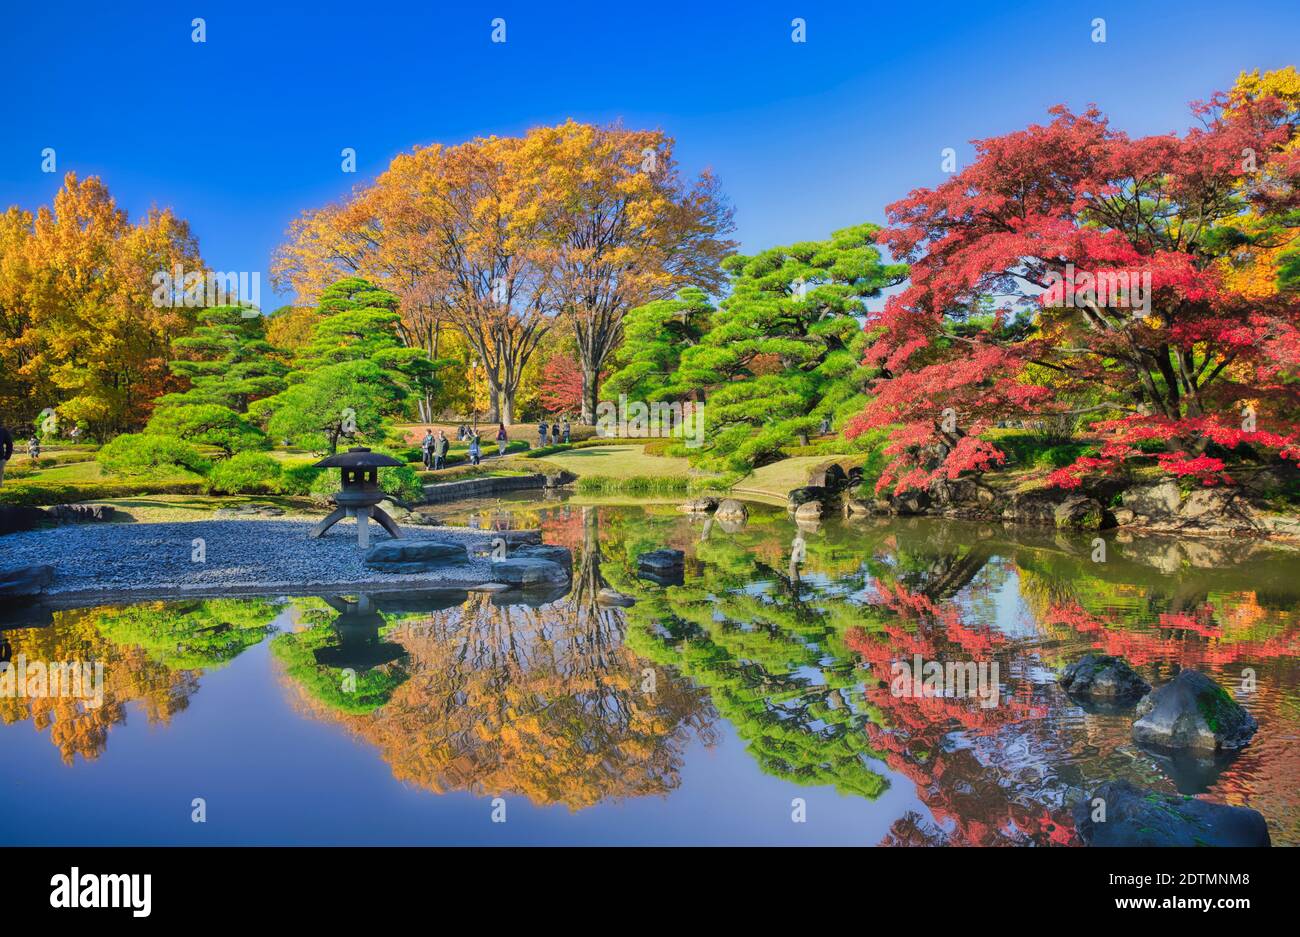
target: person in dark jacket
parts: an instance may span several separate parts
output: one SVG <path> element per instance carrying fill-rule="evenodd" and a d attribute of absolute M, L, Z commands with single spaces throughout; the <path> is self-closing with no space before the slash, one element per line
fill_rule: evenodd
<path fill-rule="evenodd" d="M 13 451 L 13 439 L 7 428 L 0 424 L 0 485 L 3 484 L 5 466 L 8 460 L 12 457 Z"/>
<path fill-rule="evenodd" d="M 434 469 L 438 470 L 446 468 L 446 458 L 449 447 L 449 441 L 441 429 L 434 443 Z"/>
<path fill-rule="evenodd" d="M 566 417 L 562 424 L 562 433 L 563 441 L 566 445 L 570 443 L 570 424 Z"/>

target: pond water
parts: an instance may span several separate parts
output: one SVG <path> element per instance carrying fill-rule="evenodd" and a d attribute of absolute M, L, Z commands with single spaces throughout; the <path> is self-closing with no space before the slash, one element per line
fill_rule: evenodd
<path fill-rule="evenodd" d="M 0 842 L 29 844 L 537 844 L 1072 844 L 1071 805 L 1099 782 L 1114 778 L 1252 807 L 1264 813 L 1275 845 L 1300 843 L 1300 556 L 1262 544 L 1107 536 L 1100 546 L 1090 538 L 933 520 L 835 522 L 800 530 L 781 509 L 755 505 L 743 526 L 684 517 L 671 505 L 601 505 L 561 499 L 443 507 L 438 517 L 482 527 L 541 528 L 544 541 L 572 548 L 575 580 L 563 594 L 418 593 L 191 600 L 52 611 L 40 620 L 0 618 L 0 654 L 11 660 L 103 662 L 102 700 L 0 698 Z M 1122 655 L 1154 685 L 1191 666 L 1211 675 L 1253 713 L 1261 726 L 1252 744 L 1230 762 L 1175 761 L 1140 748 L 1130 738 L 1132 711 L 1086 712 L 1055 685 L 1060 668 L 1092 648 Z M 894 661 L 982 662 L 993 688 L 987 695 L 951 697 L 891 693 Z M 681 585 L 637 579 L 635 556 L 665 545 L 687 552 Z M 633 608 L 608 607 L 595 601 L 604 586 L 638 598 Z"/>

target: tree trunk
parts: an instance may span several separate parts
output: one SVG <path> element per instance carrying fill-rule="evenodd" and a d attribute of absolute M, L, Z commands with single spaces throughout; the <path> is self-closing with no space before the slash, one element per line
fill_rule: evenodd
<path fill-rule="evenodd" d="M 585 425 L 594 426 L 596 422 L 597 407 L 599 402 L 599 377 L 597 372 L 589 371 L 584 367 L 582 373 L 582 385 L 581 420 Z"/>

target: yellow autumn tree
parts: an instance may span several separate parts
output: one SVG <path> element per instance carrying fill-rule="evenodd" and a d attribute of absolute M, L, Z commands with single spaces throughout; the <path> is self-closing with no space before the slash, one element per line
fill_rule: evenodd
<path fill-rule="evenodd" d="M 155 274 L 181 264 L 188 273 L 204 270 L 196 243 L 185 222 L 169 210 L 154 208 L 133 225 L 100 179 L 68 173 L 51 206 L 42 206 L 34 216 L 12 207 L 0 223 L 0 359 L 6 378 L 2 395 L 20 400 L 12 406 L 19 419 L 29 419 L 45 407 L 54 407 L 65 422 L 81 422 L 96 435 L 103 436 L 144 425 L 154 397 L 177 386 L 167 367 L 173 338 L 192 329 L 195 309 L 156 306 L 152 301 Z"/>
<path fill-rule="evenodd" d="M 1225 280 L 1230 288 L 1253 298 L 1262 299 L 1278 294 L 1284 260 L 1300 251 L 1300 235 L 1295 227 L 1272 225 L 1269 219 L 1250 212 L 1240 223 L 1246 241 L 1223 262 Z M 1239 103 L 1273 96 L 1285 103 L 1293 120 L 1300 120 L 1300 74 L 1293 65 L 1262 73 L 1258 70 L 1241 73 L 1228 95 L 1231 103 Z M 1287 144 L 1290 151 L 1300 147 L 1300 135 Z M 1251 154 L 1245 154 L 1243 158 L 1249 160 Z M 1248 174 L 1242 185 L 1247 184 Z"/>

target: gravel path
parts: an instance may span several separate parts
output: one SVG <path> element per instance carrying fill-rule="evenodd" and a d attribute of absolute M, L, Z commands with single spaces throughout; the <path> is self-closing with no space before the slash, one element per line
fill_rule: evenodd
<path fill-rule="evenodd" d="M 301 591 L 305 587 L 365 584 L 472 586 L 492 582 L 491 565 L 486 558 L 421 574 L 397 575 L 374 572 L 363 565 L 364 553 L 357 545 L 355 525 L 349 521 L 336 525 L 320 540 L 308 540 L 313 521 L 257 519 L 144 524 L 82 524 L 13 534 L 0 538 L 0 567 L 52 564 L 57 574 L 46 595 L 118 593 L 165 594 Z M 467 528 L 402 526 L 406 539 L 485 543 L 489 534 Z M 392 539 L 372 523 L 371 545 Z M 206 561 L 194 561 L 195 538 L 202 538 Z"/>

